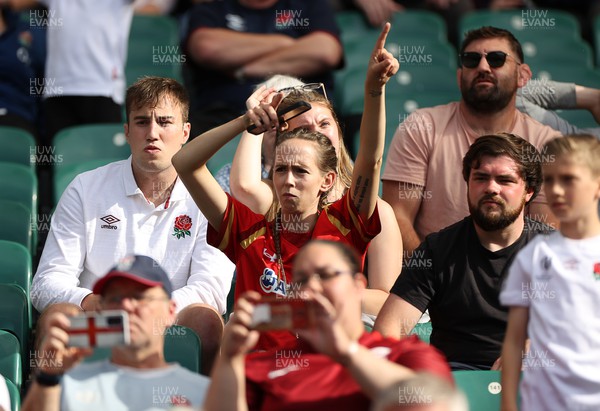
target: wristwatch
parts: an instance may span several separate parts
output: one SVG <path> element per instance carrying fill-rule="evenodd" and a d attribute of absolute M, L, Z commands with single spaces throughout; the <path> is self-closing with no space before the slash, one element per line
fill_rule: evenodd
<path fill-rule="evenodd" d="M 63 374 L 52 374 L 46 373 L 42 371 L 38 371 L 36 375 L 35 380 L 38 384 L 47 387 L 52 387 L 60 384 L 61 380 L 62 380 Z"/>

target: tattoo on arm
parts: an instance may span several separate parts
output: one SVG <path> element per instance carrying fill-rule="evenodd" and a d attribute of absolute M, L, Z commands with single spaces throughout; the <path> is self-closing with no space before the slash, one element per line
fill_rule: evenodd
<path fill-rule="evenodd" d="M 355 188 L 353 201 L 357 210 L 360 211 L 365 197 L 367 188 L 370 184 L 370 179 L 366 178 L 363 183 L 363 179 L 362 176 L 358 176 L 357 181 Z"/>
<path fill-rule="evenodd" d="M 382 95 L 382 91 L 380 90 L 375 90 L 371 89 L 370 91 L 369 89 L 369 95 L 372 97 L 377 97 Z"/>

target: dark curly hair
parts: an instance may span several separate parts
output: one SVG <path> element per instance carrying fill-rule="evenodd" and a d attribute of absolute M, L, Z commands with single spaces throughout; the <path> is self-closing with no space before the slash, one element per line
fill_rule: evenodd
<path fill-rule="evenodd" d="M 542 174 L 542 167 L 541 156 L 538 150 L 531 144 L 522 138 L 513 134 L 507 133 L 499 133 L 479 137 L 470 147 L 463 159 L 463 177 L 468 184 L 470 174 L 472 169 L 480 167 L 481 158 L 485 156 L 497 157 L 502 156 L 506 156 L 512 159 L 518 166 L 519 170 L 519 174 L 526 184 L 527 189 L 533 189 L 533 195 L 528 203 L 532 201 L 540 191 L 543 179 Z"/>

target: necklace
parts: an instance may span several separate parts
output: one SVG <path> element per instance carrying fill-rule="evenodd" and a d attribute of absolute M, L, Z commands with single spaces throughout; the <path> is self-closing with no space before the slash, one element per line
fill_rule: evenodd
<path fill-rule="evenodd" d="M 287 294 L 288 284 L 287 284 L 285 271 L 283 262 L 282 258 L 281 245 L 281 210 L 279 210 L 276 215 L 275 224 L 275 229 L 273 230 L 275 238 L 275 245 L 278 264 L 279 270 L 279 278 L 283 281 L 284 285 L 284 292 L 286 296 Z"/>

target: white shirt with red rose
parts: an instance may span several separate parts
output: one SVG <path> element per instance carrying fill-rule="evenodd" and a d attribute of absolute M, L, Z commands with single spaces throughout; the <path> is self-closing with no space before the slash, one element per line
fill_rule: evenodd
<path fill-rule="evenodd" d="M 132 171 L 131 157 L 78 175 L 65 190 L 52 217 L 49 234 L 31 287 L 31 297 L 34 307 L 40 312 L 52 303 L 67 302 L 80 305 L 84 297 L 91 293 L 91 289 L 96 280 L 104 275 L 121 258 L 131 253 L 149 256 L 156 260 L 169 275 L 174 289 L 173 298 L 176 302 L 178 311 L 192 303 L 206 303 L 225 314 L 227 297 L 235 267 L 222 252 L 206 243 L 207 221 L 179 179 L 176 182 L 168 201 L 156 207 L 147 200 L 136 184 Z"/>

